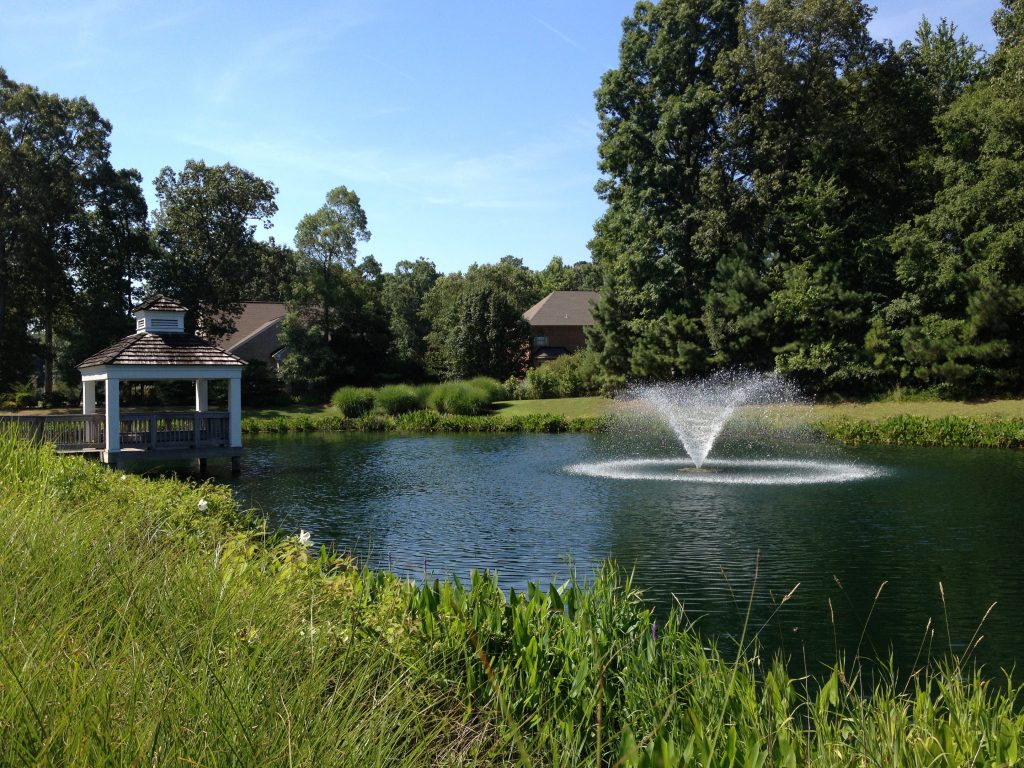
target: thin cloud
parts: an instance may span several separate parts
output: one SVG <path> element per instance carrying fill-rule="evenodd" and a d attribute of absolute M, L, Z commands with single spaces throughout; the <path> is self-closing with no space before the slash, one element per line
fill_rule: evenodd
<path fill-rule="evenodd" d="M 562 32 L 544 20 L 531 14 L 531 18 L 546 29 L 568 44 L 584 52 L 585 48 L 575 40 Z"/>

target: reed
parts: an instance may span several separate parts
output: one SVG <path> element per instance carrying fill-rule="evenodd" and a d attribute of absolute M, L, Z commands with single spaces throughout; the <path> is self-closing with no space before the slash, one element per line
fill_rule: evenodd
<path fill-rule="evenodd" d="M 261 417 L 251 417 L 242 419 L 242 432 L 248 434 L 304 432 L 364 432 L 371 431 L 404 433 L 487 432 L 530 433 L 595 432 L 606 430 L 613 417 L 590 417 L 566 418 L 561 416 L 536 414 L 507 417 L 488 415 L 473 416 L 438 412 L 434 410 L 418 410 L 395 415 L 374 413 L 352 418 L 333 415 L 308 415 Z"/>
<path fill-rule="evenodd" d="M 960 447 L 1019 448 L 1024 447 L 1024 418 L 987 418 L 956 416 L 929 417 L 925 416 L 899 415 L 876 421 L 849 418 L 827 419 L 819 422 L 819 426 L 827 436 L 850 445 L 872 444 L 929 447 Z"/>

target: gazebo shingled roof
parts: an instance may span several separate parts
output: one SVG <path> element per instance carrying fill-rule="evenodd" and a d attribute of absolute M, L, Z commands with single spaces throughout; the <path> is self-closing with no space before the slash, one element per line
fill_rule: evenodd
<path fill-rule="evenodd" d="M 138 305 L 132 309 L 132 312 L 147 311 L 167 311 L 184 312 L 188 309 L 179 303 L 161 294 L 156 294 L 145 299 Z"/>
<path fill-rule="evenodd" d="M 153 365 L 200 366 L 221 365 L 242 366 L 246 364 L 240 358 L 221 349 L 212 343 L 189 334 L 162 334 L 143 332 L 128 336 L 84 360 L 77 368 L 81 369 L 101 365 Z"/>

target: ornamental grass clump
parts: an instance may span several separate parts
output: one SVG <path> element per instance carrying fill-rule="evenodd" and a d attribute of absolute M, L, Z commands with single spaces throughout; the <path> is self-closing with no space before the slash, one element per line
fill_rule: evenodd
<path fill-rule="evenodd" d="M 408 385 L 400 384 L 381 387 L 374 393 L 374 410 L 390 415 L 397 415 L 414 411 L 422 407 L 416 389 Z"/>
<path fill-rule="evenodd" d="M 496 401 L 506 399 L 507 395 L 506 389 L 504 385 L 495 379 L 487 376 L 478 376 L 471 379 L 466 382 L 470 385 L 478 388 L 485 392 L 492 403 Z"/>
<path fill-rule="evenodd" d="M 486 391 L 469 383 L 470 382 L 447 382 L 437 385 L 429 396 L 428 406 L 442 414 L 465 415 L 478 415 L 487 410 L 493 401 Z"/>
<path fill-rule="evenodd" d="M 373 390 L 369 388 L 345 386 L 337 390 L 332 397 L 332 404 L 346 417 L 350 418 L 362 416 L 367 413 L 373 408 L 375 396 Z"/>

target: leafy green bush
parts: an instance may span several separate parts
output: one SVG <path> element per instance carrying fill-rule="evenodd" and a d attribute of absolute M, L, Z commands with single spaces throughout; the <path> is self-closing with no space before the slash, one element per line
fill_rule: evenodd
<path fill-rule="evenodd" d="M 583 349 L 571 354 L 562 356 L 550 362 L 529 370 L 512 395 L 516 399 L 537 399 L 590 396 L 605 394 L 607 387 L 595 352 L 588 349 Z"/>
<path fill-rule="evenodd" d="M 382 387 L 375 392 L 374 399 L 374 409 L 389 415 L 395 415 L 417 410 L 422 406 L 416 389 L 409 385 L 397 384 Z"/>
<path fill-rule="evenodd" d="M 477 415 L 482 413 L 488 408 L 492 401 L 487 392 L 467 382 L 446 382 L 436 386 L 430 395 L 428 401 L 429 407 L 441 413 L 460 415 Z"/>
<path fill-rule="evenodd" d="M 332 404 L 339 409 L 345 417 L 357 417 L 367 413 L 374 407 L 374 392 L 371 388 L 355 387 L 348 386 L 338 389 L 332 397 Z"/>

